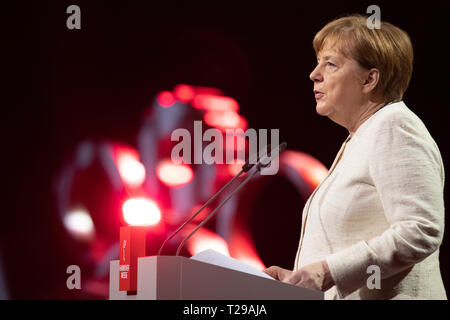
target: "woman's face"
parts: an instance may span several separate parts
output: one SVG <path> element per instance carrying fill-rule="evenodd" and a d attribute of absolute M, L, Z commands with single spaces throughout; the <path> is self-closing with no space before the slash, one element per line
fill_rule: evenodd
<path fill-rule="evenodd" d="M 314 92 L 317 105 L 316 110 L 318 114 L 325 116 L 342 125 L 351 121 L 352 115 L 363 102 L 364 95 L 362 91 L 364 82 L 364 77 L 367 71 L 358 64 L 355 59 L 350 59 L 341 54 L 326 43 L 317 56 L 318 63 L 316 67 L 310 75 L 310 79 L 314 82 Z"/>

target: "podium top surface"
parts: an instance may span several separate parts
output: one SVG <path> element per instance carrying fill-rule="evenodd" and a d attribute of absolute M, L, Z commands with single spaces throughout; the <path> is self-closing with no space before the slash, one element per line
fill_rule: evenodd
<path fill-rule="evenodd" d="M 110 299 L 123 299 L 134 300 L 138 299 L 163 300 L 293 300 L 324 300 L 323 292 L 312 290 L 288 284 L 272 279 L 265 278 L 180 256 L 151 256 L 138 258 L 138 273 L 137 294 L 128 296 L 126 291 L 119 291 L 119 260 L 110 261 Z"/>

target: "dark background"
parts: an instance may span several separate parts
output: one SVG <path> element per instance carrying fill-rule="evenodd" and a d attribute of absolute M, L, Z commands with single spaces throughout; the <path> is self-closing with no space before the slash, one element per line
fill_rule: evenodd
<path fill-rule="evenodd" d="M 364 14 L 368 5 L 377 4 L 381 9 L 381 18 L 403 28 L 412 38 L 415 55 L 413 78 L 403 100 L 424 122 L 440 147 L 446 170 L 450 170 L 450 153 L 448 121 L 449 60 L 448 41 L 449 1 L 405 2 L 356 1 L 307 1 L 295 4 L 280 1 L 262 2 L 185 2 L 79 1 L 23 2 L 5 5 L 2 18 L 3 70 L 2 140 L 6 145 L 2 154 L 4 165 L 4 208 L 1 213 L 0 246 L 10 297 L 26 299 L 45 298 L 41 293 L 50 282 L 66 278 L 65 267 L 77 261 L 70 261 L 70 254 L 57 230 L 52 189 L 54 176 L 76 144 L 84 138 L 104 138 L 123 141 L 136 146 L 136 135 L 143 113 L 149 106 L 155 94 L 161 90 L 170 90 L 179 83 L 217 87 L 237 100 L 251 128 L 280 128 L 280 141 L 288 141 L 288 148 L 309 153 L 329 167 L 347 134 L 346 130 L 316 114 L 311 82 L 308 77 L 315 64 L 315 56 L 311 44 L 314 34 L 327 22 L 339 16 L 352 13 Z M 450 290 L 450 273 L 448 227 L 441 250 L 441 268 L 446 288 Z M 81 30 L 67 30 L 66 25 L 66 8 L 73 3 L 81 7 Z M 445 202 L 450 203 L 448 185 L 445 190 Z"/>

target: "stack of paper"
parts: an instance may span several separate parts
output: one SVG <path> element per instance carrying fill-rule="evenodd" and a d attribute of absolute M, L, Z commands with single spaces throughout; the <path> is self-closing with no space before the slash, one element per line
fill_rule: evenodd
<path fill-rule="evenodd" d="M 262 271 L 256 269 L 238 260 L 222 254 L 212 249 L 208 249 L 197 254 L 191 257 L 191 259 L 211 264 L 220 266 L 226 268 L 235 270 L 274 280 L 274 279 L 267 274 Z"/>

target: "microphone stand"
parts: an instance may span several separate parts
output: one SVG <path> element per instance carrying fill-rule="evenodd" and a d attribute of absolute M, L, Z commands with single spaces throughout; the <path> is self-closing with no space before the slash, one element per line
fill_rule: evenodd
<path fill-rule="evenodd" d="M 262 152 L 266 153 L 267 148 L 271 146 L 269 145 L 264 147 L 262 151 L 251 157 L 242 167 L 241 171 L 237 174 L 223 187 L 215 194 L 196 212 L 189 218 L 171 234 L 168 238 L 164 240 L 157 254 L 160 255 L 164 246 L 170 240 L 182 229 L 191 221 L 208 205 L 215 199 L 238 178 L 244 173 L 249 171 L 255 164 L 251 162 L 256 162 L 256 170 L 245 180 L 241 184 L 238 188 L 233 191 L 230 196 L 225 199 L 215 210 L 208 215 L 206 219 L 199 224 L 194 231 L 189 234 L 188 238 L 184 239 L 178 248 L 177 253 L 177 257 L 185 242 L 200 228 L 237 192 L 258 172 L 264 167 L 268 165 L 273 157 L 261 159 Z M 286 143 L 283 143 L 278 147 L 280 151 L 285 147 Z M 269 160 L 264 165 L 262 160 Z M 280 148 L 282 145 L 282 149 Z"/>
<path fill-rule="evenodd" d="M 219 206 L 214 209 L 193 231 L 185 238 L 183 240 L 179 246 L 178 248 L 175 256 L 178 256 L 180 252 L 186 241 L 190 239 L 193 234 L 211 219 L 215 214 L 232 196 L 246 185 L 254 175 L 260 171 L 259 167 L 251 173 L 237 188 L 233 190 L 233 191 L 225 200 L 221 202 Z"/>
<path fill-rule="evenodd" d="M 163 243 L 160 248 L 158 252 L 158 255 L 160 255 L 165 244 L 177 234 L 185 225 L 191 221 L 209 204 L 221 194 L 230 184 L 242 175 L 242 173 L 249 171 L 253 165 L 245 164 L 244 165 L 241 171 L 237 174 L 223 187 L 214 195 L 196 212 L 179 227 L 178 227 L 176 231 L 171 234 Z"/>
<path fill-rule="evenodd" d="M 287 144 L 285 141 L 271 151 L 271 156 L 266 156 L 260 159 L 256 165 L 256 169 L 234 190 L 232 192 L 225 200 L 221 202 L 219 206 L 212 211 L 188 236 L 182 241 L 177 250 L 176 255 L 177 257 L 185 243 L 192 235 L 212 218 L 215 214 L 232 196 L 246 185 L 255 174 L 261 171 L 261 169 L 267 167 L 274 158 L 276 157 L 286 148 Z M 250 170 L 254 165 L 246 163 L 243 167 L 239 175 L 245 170 Z"/>

